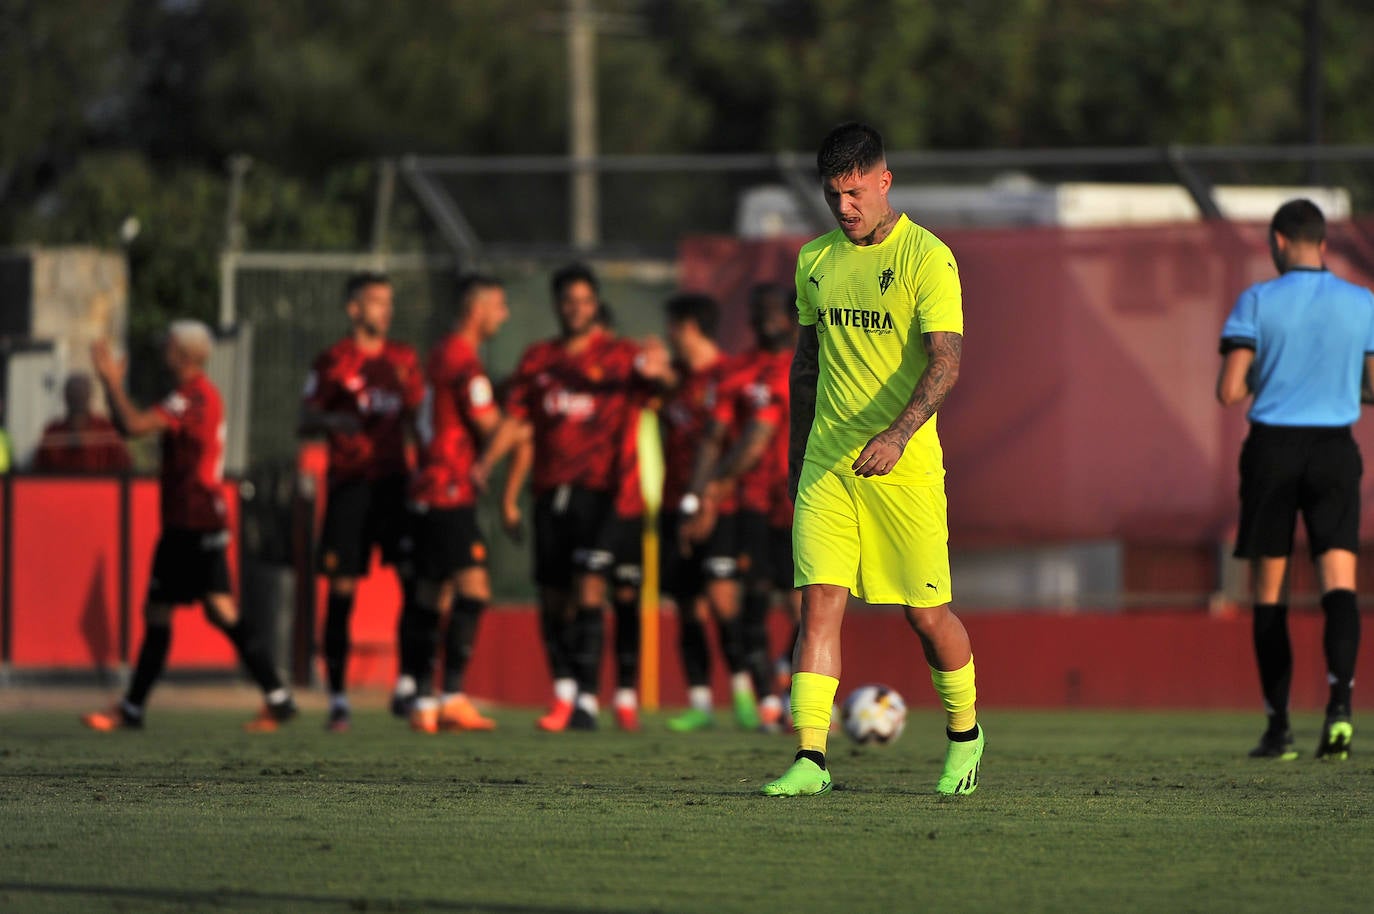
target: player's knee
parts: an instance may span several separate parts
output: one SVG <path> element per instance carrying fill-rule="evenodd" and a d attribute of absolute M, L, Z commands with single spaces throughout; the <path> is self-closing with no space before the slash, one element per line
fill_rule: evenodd
<path fill-rule="evenodd" d="M 460 585 L 456 588 L 457 596 L 463 600 L 485 604 L 491 601 L 491 590 L 489 582 L 479 582 Z"/>
<path fill-rule="evenodd" d="M 934 634 L 947 620 L 950 613 L 948 603 L 932 607 L 905 607 L 905 615 L 910 626 L 919 636 L 926 636 Z"/>
<path fill-rule="evenodd" d="M 238 623 L 238 613 L 231 596 L 225 594 L 211 594 L 203 601 L 203 609 L 206 619 L 214 626 L 222 630 L 232 629 Z"/>

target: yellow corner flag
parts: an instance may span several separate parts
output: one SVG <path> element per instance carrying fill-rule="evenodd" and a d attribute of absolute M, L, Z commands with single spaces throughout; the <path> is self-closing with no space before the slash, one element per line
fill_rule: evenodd
<path fill-rule="evenodd" d="M 657 710 L 660 701 L 659 636 L 659 579 L 660 575 L 657 519 L 661 507 L 664 472 L 664 464 L 658 417 L 655 411 L 646 409 L 641 412 L 636 442 L 642 495 L 646 507 L 642 542 L 641 625 L 641 704 L 648 711 Z"/>

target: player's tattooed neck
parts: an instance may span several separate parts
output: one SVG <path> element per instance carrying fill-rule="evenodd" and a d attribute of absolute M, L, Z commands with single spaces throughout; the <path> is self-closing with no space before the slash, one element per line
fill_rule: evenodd
<path fill-rule="evenodd" d="M 873 232 L 862 241 L 862 245 L 871 245 L 880 243 L 889 235 L 898 218 L 898 214 L 890 208 L 879 221 Z"/>

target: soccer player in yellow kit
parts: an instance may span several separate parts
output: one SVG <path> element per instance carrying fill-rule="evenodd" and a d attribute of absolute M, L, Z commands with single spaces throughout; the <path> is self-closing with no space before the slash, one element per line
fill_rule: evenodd
<path fill-rule="evenodd" d="M 879 133 L 867 125 L 847 122 L 828 133 L 817 156 L 825 198 L 840 227 L 804 245 L 798 257 L 796 283 L 801 332 L 791 374 L 789 481 L 794 499 L 795 583 L 803 589 L 802 620 L 794 655 L 791 702 L 799 749 L 787 772 L 761 789 L 768 796 L 808 796 L 828 793 L 832 782 L 824 754 L 840 672 L 841 625 L 850 593 L 870 603 L 901 604 L 921 643 L 933 683 L 947 713 L 948 750 L 936 791 L 949 795 L 971 793 L 976 789 L 985 736 L 975 717 L 974 665 L 968 634 L 952 612 L 943 459 L 934 416 L 957 379 L 962 348 L 962 295 L 955 258 L 940 239 L 891 209 L 887 196 L 892 180 Z"/>

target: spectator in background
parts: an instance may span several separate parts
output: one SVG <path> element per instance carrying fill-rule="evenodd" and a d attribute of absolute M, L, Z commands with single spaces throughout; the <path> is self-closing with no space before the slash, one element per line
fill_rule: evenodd
<path fill-rule="evenodd" d="M 64 385 L 65 417 L 51 422 L 45 427 L 33 461 L 33 470 L 57 473 L 114 473 L 126 471 L 131 467 L 130 455 L 114 424 L 109 419 L 92 413 L 93 385 L 90 376 L 82 372 L 69 375 Z"/>
<path fill-rule="evenodd" d="M 1319 209 L 1308 200 L 1293 200 L 1278 209 L 1271 222 L 1268 242 L 1279 277 L 1250 287 L 1241 294 L 1221 332 L 1222 365 L 1215 394 L 1226 407 L 1254 395 L 1248 413 L 1250 430 L 1240 455 L 1240 515 L 1235 555 L 1252 563 L 1253 639 L 1268 724 L 1250 757 L 1296 760 L 1287 709 L 1293 666 L 1287 623 L 1287 573 L 1297 513 L 1303 513 L 1311 556 L 1317 570 L 1325 622 L 1324 643 L 1330 692 L 1317 758 L 1345 759 L 1352 739 L 1351 698 L 1361 625 L 1355 591 L 1359 533 L 1361 456 L 1350 427 L 1359 419 L 1362 396 L 1368 398 L 1369 369 L 1374 368 L 1374 297 L 1369 290 L 1334 277 L 1325 267 L 1325 220 Z"/>
<path fill-rule="evenodd" d="M 244 725 L 251 732 L 272 732 L 297 713 L 293 697 L 281 681 L 263 641 L 248 630 L 233 599 L 226 556 L 230 535 L 222 492 L 224 413 L 220 395 L 203 371 L 213 342 L 209 329 L 198 321 L 174 321 L 169 329 L 164 357 L 177 386 L 159 405 L 143 411 L 132 403 L 124 389 L 125 363 L 115 358 L 104 340 L 93 345 L 92 360 L 120 427 L 130 436 L 159 435 L 161 439 L 160 492 L 161 529 L 153 563 L 145 609 L 143 640 L 125 698 L 108 711 L 83 715 L 83 724 L 98 731 L 142 728 L 146 698 L 163 671 L 170 649 L 173 608 L 198 601 L 210 623 L 224 632 L 266 699 L 260 716 Z"/>
<path fill-rule="evenodd" d="M 393 312 L 392 285 L 385 274 L 366 272 L 350 276 L 345 287 L 345 308 L 350 324 L 349 333 L 318 356 L 306 380 L 298 431 L 301 436 L 326 436 L 328 445 L 327 499 L 320 546 L 319 569 L 329 580 L 323 639 L 330 703 L 327 727 L 332 732 L 347 732 L 352 722 L 346 691 L 346 672 L 350 643 L 350 623 L 358 579 L 368 573 L 373 547 L 380 547 L 383 561 L 397 567 L 407 604 L 412 597 L 413 583 L 404 553 L 407 532 L 406 501 L 408 484 L 407 437 L 413 435 L 414 418 L 424 396 L 424 377 L 416 351 L 407 344 L 388 339 Z M 399 717 L 407 715 L 416 684 L 400 678 L 392 709 Z M 406 639 L 403 623 L 397 641 Z"/>

